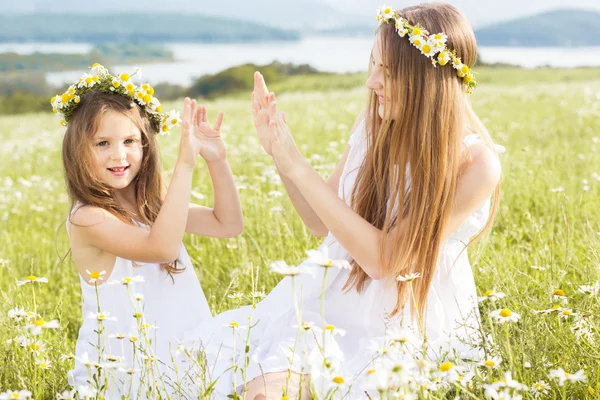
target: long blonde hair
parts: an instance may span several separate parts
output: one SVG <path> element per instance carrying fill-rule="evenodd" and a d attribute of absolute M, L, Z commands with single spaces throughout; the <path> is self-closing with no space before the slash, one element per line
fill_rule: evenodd
<path fill-rule="evenodd" d="M 145 112 L 139 106 L 122 96 L 95 91 L 84 95 L 74 112 L 63 139 L 62 156 L 66 186 L 71 204 L 71 211 L 78 204 L 95 206 L 106 210 L 124 222 L 133 225 L 135 220 L 150 226 L 154 223 L 160 210 L 166 190 L 164 184 L 158 143 Z M 94 155 L 92 151 L 93 136 L 98 130 L 102 116 L 109 111 L 117 112 L 129 118 L 140 130 L 143 149 L 142 161 L 139 172 L 131 184 L 135 185 L 136 213 L 132 213 L 116 202 L 113 189 L 96 178 L 91 162 Z M 170 273 L 178 273 L 184 269 L 177 268 L 177 259 L 171 263 L 161 264 L 161 267 Z"/>
<path fill-rule="evenodd" d="M 429 290 L 434 274 L 443 240 L 443 233 L 450 218 L 460 173 L 469 161 L 468 151 L 463 152 L 463 137 L 468 132 L 476 132 L 493 149 L 492 142 L 488 132 L 472 109 L 466 97 L 464 84 L 450 65 L 433 67 L 429 59 L 410 43 L 407 37 L 400 38 L 392 24 L 384 23 L 378 28 L 383 63 L 391 75 L 386 80 L 385 87 L 392 87 L 392 92 L 384 95 L 392 101 L 386 103 L 384 119 L 378 116 L 378 96 L 371 91 L 366 114 L 367 153 L 359 171 L 352 195 L 352 205 L 356 212 L 376 227 L 387 233 L 396 227 L 390 259 L 385 260 L 386 242 L 381 243 L 382 264 L 386 280 L 409 273 L 418 273 L 422 276 L 410 283 L 411 296 L 408 283 L 394 281 L 399 295 L 392 315 L 398 314 L 409 301 L 414 319 L 423 316 Z M 452 5 L 440 3 L 418 5 L 403 9 L 398 12 L 413 25 L 418 23 L 431 33 L 445 32 L 448 36 L 447 47 L 455 50 L 465 65 L 472 67 L 476 59 L 476 44 L 473 30 L 464 16 Z M 353 267 L 344 289 L 362 291 L 370 278 L 353 260 Z M 485 227 L 470 243 L 491 227 L 497 208 L 499 196 L 499 185 L 494 192 L 490 215 Z M 401 223 L 405 229 L 400 232 Z M 395 204 L 400 205 L 396 211 Z"/>

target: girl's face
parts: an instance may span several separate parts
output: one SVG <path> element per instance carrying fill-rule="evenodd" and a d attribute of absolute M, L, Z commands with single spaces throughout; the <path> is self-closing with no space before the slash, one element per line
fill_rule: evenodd
<path fill-rule="evenodd" d="M 381 118 L 383 118 L 386 104 L 391 104 L 390 96 L 391 92 L 390 88 L 391 78 L 387 69 L 383 64 L 381 52 L 381 48 L 380 35 L 376 35 L 371 54 L 371 67 L 369 76 L 366 82 L 366 86 L 370 89 L 374 91 L 377 96 L 379 102 L 378 113 Z M 387 77 L 387 88 L 385 83 Z M 388 74 L 385 78 L 384 74 Z"/>
<path fill-rule="evenodd" d="M 140 131 L 133 121 L 123 114 L 113 111 L 107 111 L 101 118 L 98 130 L 92 138 L 92 147 L 94 155 L 92 163 L 97 179 L 115 189 L 124 189 L 128 187 L 138 174 L 143 159 L 143 150 Z"/>

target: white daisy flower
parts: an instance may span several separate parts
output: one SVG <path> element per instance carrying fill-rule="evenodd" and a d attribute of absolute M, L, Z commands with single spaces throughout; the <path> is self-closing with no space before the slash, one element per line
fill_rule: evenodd
<path fill-rule="evenodd" d="M 0 265 L 1 267 L 5 267 L 9 262 L 10 264 L 10 259 L 8 259 L 0 258 Z"/>
<path fill-rule="evenodd" d="M 45 344 L 41 342 L 37 341 L 33 339 L 27 339 L 23 341 L 23 347 L 26 347 L 30 352 L 34 354 L 39 355 L 46 350 Z"/>
<path fill-rule="evenodd" d="M 134 94 L 135 101 L 139 103 L 140 105 L 145 106 L 147 102 L 150 102 L 152 98 L 153 97 L 149 95 L 143 91 L 138 89 Z"/>
<path fill-rule="evenodd" d="M 413 35 L 410 36 L 409 40 L 413 45 L 419 49 L 421 49 L 421 46 L 425 43 L 425 39 L 422 36 L 413 34 Z"/>
<path fill-rule="evenodd" d="M 104 275 L 106 275 L 106 271 L 105 270 L 99 271 L 101 272 L 95 271 L 91 271 L 86 269 L 85 272 L 90 276 L 90 280 L 89 278 L 88 283 L 92 284 L 99 280 L 104 280 Z"/>
<path fill-rule="evenodd" d="M 234 329 L 232 330 L 246 329 L 246 327 L 244 326 L 240 326 L 238 322 L 233 321 L 228 324 L 224 325 L 226 327 Z"/>
<path fill-rule="evenodd" d="M 109 335 L 109 338 L 114 338 L 120 340 L 124 339 L 127 336 L 123 333 L 114 333 Z"/>
<path fill-rule="evenodd" d="M 553 305 L 550 309 L 534 311 L 534 313 L 539 314 L 547 314 L 555 312 L 558 313 L 561 311 L 562 311 L 562 307 L 559 305 Z"/>
<path fill-rule="evenodd" d="M 46 321 L 42 319 L 38 319 L 31 324 L 26 325 L 25 328 L 31 330 L 32 335 L 38 335 L 42 333 L 43 329 L 56 329 L 60 327 L 59 322 L 56 320 Z"/>
<path fill-rule="evenodd" d="M 125 286 L 126 286 L 133 283 L 140 283 L 144 282 L 144 280 L 143 276 L 137 276 L 129 277 L 125 277 L 120 280 L 109 281 L 108 284 L 121 284 Z"/>
<path fill-rule="evenodd" d="M 9 390 L 5 392 L 0 394 L 0 400 L 9 399 L 30 399 L 32 398 L 32 394 L 29 390 L 24 390 L 16 391 Z"/>
<path fill-rule="evenodd" d="M 443 33 L 438 33 L 430 36 L 429 39 L 432 43 L 435 48 L 439 50 L 445 49 L 445 45 L 447 40 L 447 35 Z"/>
<path fill-rule="evenodd" d="M 118 363 L 124 360 L 124 357 L 113 355 L 107 355 L 103 357 L 107 360 L 105 361 L 107 361 L 111 363 Z"/>
<path fill-rule="evenodd" d="M 452 65 L 456 70 L 460 70 L 462 69 L 464 65 L 459 57 L 454 57 L 452 60 Z"/>
<path fill-rule="evenodd" d="M 152 112 L 157 113 L 161 112 L 162 111 L 162 107 L 160 101 L 155 97 L 153 97 L 153 98 L 148 105 Z"/>
<path fill-rule="evenodd" d="M 559 187 L 553 188 L 552 187 L 551 192 L 555 193 L 564 192 L 564 187 L 560 186 Z"/>
<path fill-rule="evenodd" d="M 442 50 L 437 56 L 437 60 L 439 64 L 443 66 L 450 62 L 451 58 L 451 54 L 449 51 L 445 50 Z"/>
<path fill-rule="evenodd" d="M 573 317 L 578 315 L 571 310 L 573 309 L 563 308 L 558 312 L 559 317 L 563 319 L 568 319 L 569 317 Z"/>
<path fill-rule="evenodd" d="M 397 32 L 400 37 L 404 37 L 409 33 L 408 29 L 404 28 L 399 28 L 397 31 Z"/>
<path fill-rule="evenodd" d="M 402 275 L 398 275 L 396 278 L 397 281 L 406 282 L 411 282 L 416 279 L 421 277 L 421 274 L 419 273 L 407 273 L 409 274 Z"/>
<path fill-rule="evenodd" d="M 478 302 L 482 302 L 488 300 L 494 302 L 499 299 L 506 297 L 505 293 L 501 292 L 497 292 L 494 290 L 488 290 L 480 297 L 478 297 Z"/>
<path fill-rule="evenodd" d="M 168 118 L 168 122 L 171 128 L 176 127 L 180 125 L 182 121 L 180 116 L 180 112 L 175 110 L 173 110 L 169 112 Z"/>
<path fill-rule="evenodd" d="M 435 44 L 430 41 L 425 41 L 420 48 L 421 52 L 421 53 L 427 57 L 433 57 L 439 50 L 433 45 Z"/>
<path fill-rule="evenodd" d="M 597 281 L 594 285 L 581 285 L 578 289 L 579 292 L 583 294 L 592 295 L 597 295 L 600 290 L 600 282 Z"/>
<path fill-rule="evenodd" d="M 37 361 L 36 363 L 40 368 L 45 370 L 50 368 L 52 364 L 51 363 L 49 360 L 45 359 L 43 360 Z"/>
<path fill-rule="evenodd" d="M 562 289 L 556 289 L 553 293 L 553 300 L 556 301 L 561 301 L 561 302 L 566 304 L 568 301 L 568 299 L 565 293 Z"/>
<path fill-rule="evenodd" d="M 502 358 L 501 358 L 497 356 L 493 356 L 493 357 L 488 358 L 480 362 L 478 365 L 493 369 L 496 369 L 502 362 Z"/>
<path fill-rule="evenodd" d="M 147 323 L 142 323 L 140 326 L 141 329 L 148 330 L 154 329 L 158 329 L 160 328 L 155 325 L 154 325 Z"/>
<path fill-rule="evenodd" d="M 520 315 L 516 313 L 513 312 L 507 308 L 502 308 L 504 309 L 499 309 L 491 312 L 490 311 L 489 316 L 493 318 L 499 323 L 512 322 L 516 322 L 520 319 Z"/>
<path fill-rule="evenodd" d="M 78 83 L 77 86 L 81 88 L 82 87 L 92 88 L 98 81 L 98 79 L 99 79 L 97 75 L 93 75 L 86 73 L 84 73 L 80 78 Z"/>
<path fill-rule="evenodd" d="M 91 68 L 91 71 L 94 75 L 103 76 L 108 74 L 108 71 L 105 67 L 98 63 L 94 63 Z"/>
<path fill-rule="evenodd" d="M 72 353 L 68 353 L 61 356 L 61 361 L 73 360 L 77 357 Z"/>
<path fill-rule="evenodd" d="M 48 279 L 44 277 L 37 277 L 32 275 L 27 277 L 22 281 L 18 281 L 17 279 L 17 285 L 20 286 L 27 284 L 30 284 L 35 282 L 40 283 L 47 283 L 48 281 Z"/>
<path fill-rule="evenodd" d="M 331 333 L 332 336 L 339 335 L 343 337 L 344 335 L 345 337 L 346 332 L 344 329 L 338 328 L 331 324 L 326 324 L 322 329 L 319 327 L 314 327 L 314 330 L 320 333 L 324 332 L 327 333 Z"/>
<path fill-rule="evenodd" d="M 315 265 L 327 268 L 330 267 L 336 267 L 340 269 L 351 269 L 350 263 L 346 260 L 332 260 L 329 256 L 328 251 L 328 246 L 323 245 L 321 250 L 309 250 L 307 253 L 309 257 L 306 261 L 310 264 L 315 264 Z"/>
<path fill-rule="evenodd" d="M 557 368 L 559 369 L 549 371 L 548 377 L 558 379 L 559 386 L 563 386 L 566 381 L 575 382 L 586 382 L 586 377 L 583 370 L 580 370 L 573 374 L 568 373 L 561 368 Z"/>
<path fill-rule="evenodd" d="M 384 5 L 378 11 L 378 15 L 385 20 L 386 20 L 390 19 L 394 17 L 394 9 L 388 6 Z"/>
<path fill-rule="evenodd" d="M 418 346 L 422 343 L 419 338 L 414 331 L 408 328 L 396 327 L 389 329 L 386 333 L 386 338 L 389 338 L 392 344 L 402 344 L 400 345 L 410 344 L 414 346 Z"/>
<path fill-rule="evenodd" d="M 302 273 L 308 273 L 309 271 L 301 266 L 288 265 L 285 261 L 279 260 L 270 264 L 270 268 L 271 272 L 272 272 L 288 276 L 294 276 L 298 275 Z"/>
<path fill-rule="evenodd" d="M 101 312 L 93 313 L 95 312 L 91 312 L 88 314 L 88 318 L 93 319 L 100 321 L 116 321 L 116 317 L 111 317 L 109 312 Z"/>
<path fill-rule="evenodd" d="M 459 367 L 454 365 L 450 362 L 445 362 L 439 366 L 438 370 L 433 373 L 434 377 L 441 379 L 446 382 L 455 382 L 458 380 L 460 369 Z"/>
<path fill-rule="evenodd" d="M 303 322 L 299 325 L 294 325 L 292 326 L 295 330 L 296 329 L 310 330 L 314 328 L 314 322 L 310 321 L 306 322 L 307 321 Z"/>
<path fill-rule="evenodd" d="M 532 385 L 531 390 L 531 391 L 534 395 L 536 398 L 542 395 L 547 395 L 550 388 L 550 385 L 543 380 L 540 380 Z"/>
<path fill-rule="evenodd" d="M 21 321 L 27 319 L 31 319 L 36 317 L 35 313 L 25 311 L 24 308 L 18 308 L 18 307 L 8 311 L 8 317 L 17 321 Z"/>
<path fill-rule="evenodd" d="M 242 299 L 244 296 L 245 295 L 241 292 L 235 292 L 237 293 L 229 294 L 227 297 L 231 299 Z"/>

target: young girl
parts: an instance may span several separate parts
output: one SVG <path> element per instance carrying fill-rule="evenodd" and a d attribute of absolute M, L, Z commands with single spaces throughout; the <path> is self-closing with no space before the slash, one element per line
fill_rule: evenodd
<path fill-rule="evenodd" d="M 301 270 L 316 264 L 329 267 L 337 260 L 350 260 L 351 268 L 329 268 L 322 286 L 323 272 L 284 278 L 253 312 L 248 307 L 220 314 L 201 334 L 208 357 L 221 353 L 215 375 L 222 374 L 219 389 L 225 394 L 235 386 L 239 393 L 243 377 L 226 370 L 226 362 L 244 365 L 243 343 L 224 328 L 217 329 L 231 321 L 243 323 L 251 316 L 249 367 L 245 371 L 247 399 L 280 399 L 283 393 L 290 398 L 310 396 L 300 381 L 328 382 L 341 388 L 345 381 L 353 380 L 350 398 L 365 398 L 369 374 L 374 372 L 372 342 L 387 347 L 385 336 L 400 326 L 426 339 L 427 356 L 434 360 L 449 354 L 464 358 L 476 358 L 479 352 L 476 289 L 465 246 L 491 224 L 497 202 L 501 168 L 489 134 L 471 108 L 466 94 L 476 86 L 470 69 L 477 59 L 474 32 L 462 14 L 453 5 L 432 3 L 396 10 L 384 6 L 376 17 L 380 23 L 372 49 L 367 86 L 370 94 L 365 113 L 359 115 L 341 162 L 327 181 L 322 180 L 300 153 L 281 113 L 277 112 L 274 95 L 268 93 L 261 75 L 256 73 L 253 101 L 256 128 L 265 151 L 272 156 L 295 208 L 312 233 L 326 237 L 320 249 L 320 260 L 309 260 L 301 265 Z M 308 355 L 311 364 L 315 342 L 309 339 L 306 351 L 297 345 L 298 325 L 308 331 L 318 339 L 323 331 L 335 333 L 321 343 L 321 352 L 337 353 L 335 357 L 323 356 L 308 370 L 301 357 L 291 358 L 291 350 Z M 318 372 L 324 369 L 336 369 L 336 376 Z M 293 306 L 301 301 L 300 321 Z M 408 335 L 401 334 L 396 341 L 403 342 Z M 378 394 L 376 389 L 368 392 L 372 399 Z M 300 272 L 289 268 L 290 275 Z"/>
<path fill-rule="evenodd" d="M 223 114 L 219 114 L 213 127 L 208 124 L 205 107 L 185 98 L 179 152 L 171 180 L 165 193 L 156 133 L 167 132 L 180 122 L 177 113 L 164 114 L 149 85 L 135 86 L 127 73 L 114 78 L 103 66 L 94 65 L 90 74 L 85 75 L 63 95 L 52 99 L 53 108 L 67 127 L 63 142 L 63 160 L 67 189 L 73 206 L 67 223 L 73 259 L 80 275 L 83 301 L 83 323 L 77 340 L 75 368 L 69 374 L 69 382 L 85 395 L 90 393 L 109 398 L 137 398 L 163 396 L 169 392 L 182 397 L 194 395 L 196 376 L 192 374 L 193 364 L 177 349 L 185 331 L 211 317 L 206 300 L 182 241 L 185 232 L 214 237 L 234 237 L 242 231 L 243 223 L 240 203 L 220 133 Z M 198 154 L 206 161 L 214 188 L 214 209 L 189 203 L 193 172 Z"/>

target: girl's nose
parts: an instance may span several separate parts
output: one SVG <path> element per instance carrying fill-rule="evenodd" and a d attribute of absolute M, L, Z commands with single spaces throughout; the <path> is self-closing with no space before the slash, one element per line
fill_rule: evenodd
<path fill-rule="evenodd" d="M 115 160 L 122 160 L 126 158 L 126 151 L 125 147 L 119 144 L 113 147 L 113 151 L 111 155 L 111 158 Z"/>

